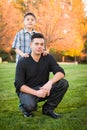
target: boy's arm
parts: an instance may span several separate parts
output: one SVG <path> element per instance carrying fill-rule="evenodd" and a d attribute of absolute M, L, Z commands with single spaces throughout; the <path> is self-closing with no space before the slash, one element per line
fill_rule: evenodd
<path fill-rule="evenodd" d="M 22 57 L 29 57 L 29 54 L 25 53 L 23 53 L 18 47 L 17 49 L 16 47 L 15 52 L 21 56 Z"/>
<path fill-rule="evenodd" d="M 19 32 L 18 32 L 15 37 L 12 45 L 12 48 L 16 50 L 14 51 L 22 57 L 28 57 L 30 56 L 26 53 L 25 53 L 19 49 L 21 45 L 21 44 L 20 40 L 21 41 L 20 37 L 21 33 Z"/>
<path fill-rule="evenodd" d="M 49 52 L 45 50 L 43 50 L 43 56 L 46 56 Z"/>

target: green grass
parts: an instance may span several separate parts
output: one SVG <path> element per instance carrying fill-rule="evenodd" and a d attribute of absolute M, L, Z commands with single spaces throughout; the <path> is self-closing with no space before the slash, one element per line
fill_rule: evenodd
<path fill-rule="evenodd" d="M 69 82 L 69 88 L 62 101 L 56 109 L 55 111 L 63 114 L 63 117 L 60 119 L 56 119 L 56 120 L 44 115 L 41 113 L 43 102 L 39 103 L 38 105 L 38 109 L 35 113 L 35 116 L 31 118 L 24 118 L 22 114 L 19 110 L 18 107 L 19 101 L 17 96 L 15 92 L 15 89 L 13 83 L 14 83 L 15 69 L 15 64 L 13 63 L 10 63 L 6 64 L 0 64 L 0 130 L 87 130 L 87 64 L 83 65 L 61 65 L 65 70 L 66 74 L 66 78 Z M 50 76 L 52 77 L 52 73 Z"/>

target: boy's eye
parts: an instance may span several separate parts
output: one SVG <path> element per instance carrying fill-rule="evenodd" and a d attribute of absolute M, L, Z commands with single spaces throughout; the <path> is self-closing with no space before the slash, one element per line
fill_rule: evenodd
<path fill-rule="evenodd" d="M 34 19 L 27 19 L 27 21 L 34 21 Z"/>

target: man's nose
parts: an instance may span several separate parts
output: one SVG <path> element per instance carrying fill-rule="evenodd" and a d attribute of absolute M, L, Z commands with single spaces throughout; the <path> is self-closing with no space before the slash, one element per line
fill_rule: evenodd
<path fill-rule="evenodd" d="M 42 47 L 40 43 L 38 46 L 40 49 Z"/>

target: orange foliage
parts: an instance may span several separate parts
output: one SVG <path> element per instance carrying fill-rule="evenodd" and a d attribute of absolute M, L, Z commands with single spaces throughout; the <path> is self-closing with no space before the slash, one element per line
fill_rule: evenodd
<path fill-rule="evenodd" d="M 4 0 L 2 4 L 2 9 L 3 21 L 6 22 L 6 27 L 4 28 L 5 34 L 5 35 L 2 40 L 0 44 L 0 47 L 4 49 L 5 51 L 9 52 L 11 48 L 12 44 L 12 39 L 13 41 L 14 36 L 17 31 L 21 26 L 22 20 L 21 22 L 22 18 L 21 15 L 19 11 L 20 10 L 16 10 L 13 5 L 12 3 L 8 3 L 7 0 Z"/>
<path fill-rule="evenodd" d="M 59 51 L 62 52 L 66 52 L 63 54 L 67 55 L 74 56 L 79 56 L 83 48 L 84 44 L 83 38 L 84 32 L 85 34 L 84 28 L 82 23 L 84 19 L 84 15 L 82 1 L 80 0 L 73 0 L 71 3 L 71 0 L 66 1 L 66 2 L 62 0 L 57 1 L 53 0 L 41 0 L 41 3 L 37 4 L 36 7 L 30 4 L 29 5 L 29 10 L 30 10 L 36 13 L 38 20 L 38 22 L 37 29 L 44 34 L 46 39 L 47 49 L 54 48 Z"/>
<path fill-rule="evenodd" d="M 83 48 L 84 44 L 83 37 L 84 35 L 87 31 L 87 25 L 86 23 L 84 27 L 84 15 L 82 1 L 80 0 L 39 0 L 41 1 L 34 0 L 34 1 L 32 0 L 28 2 L 28 0 L 18 0 L 15 5 L 16 5 L 16 8 L 14 8 L 13 3 L 7 3 L 7 0 L 3 0 L 2 7 L 2 12 L 4 20 L 7 24 L 4 30 L 5 32 L 5 36 L 0 44 L 3 48 L 9 51 L 11 47 L 14 36 L 17 31 L 23 26 L 22 23 L 22 14 L 26 9 L 27 7 L 27 11 L 31 11 L 32 12 L 36 15 L 37 19 L 37 24 L 36 29 L 42 33 L 43 33 L 46 39 L 47 49 L 54 48 L 59 51 L 64 53 L 62 54 L 64 55 L 75 56 L 79 56 Z M 24 5 L 23 3 L 24 1 Z M 21 9 L 21 13 L 20 11 Z"/>

